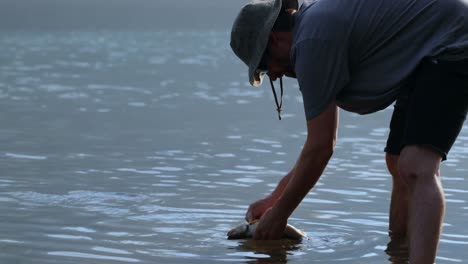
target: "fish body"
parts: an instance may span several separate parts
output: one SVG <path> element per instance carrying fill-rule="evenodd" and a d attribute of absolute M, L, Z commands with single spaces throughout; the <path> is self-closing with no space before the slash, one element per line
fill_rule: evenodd
<path fill-rule="evenodd" d="M 251 238 L 254 236 L 255 230 L 258 224 L 258 221 L 254 221 L 250 223 L 244 223 L 237 226 L 232 229 L 227 233 L 228 239 L 240 239 Z M 307 235 L 304 231 L 300 230 L 289 224 L 287 224 L 283 236 L 283 238 L 293 239 L 298 240 L 307 239 Z"/>

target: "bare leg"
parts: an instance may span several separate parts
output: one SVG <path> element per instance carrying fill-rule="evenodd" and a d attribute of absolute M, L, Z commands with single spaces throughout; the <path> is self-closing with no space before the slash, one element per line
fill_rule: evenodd
<path fill-rule="evenodd" d="M 415 264 L 423 264 L 434 263 L 440 236 L 445 209 L 444 192 L 440 180 L 440 175 L 439 168 L 441 160 L 441 156 L 436 152 L 431 149 L 420 146 L 411 145 L 404 148 L 401 153 L 398 165 L 400 175 L 408 187 L 410 204 L 409 211 L 409 231 L 410 263 Z"/>
<path fill-rule="evenodd" d="M 398 171 L 398 163 L 399 155 L 386 154 L 386 159 L 387 167 L 392 176 L 393 183 L 392 190 L 390 207 L 389 220 L 389 234 L 392 239 L 404 239 L 407 233 L 408 219 L 408 191 L 407 187 L 405 183 L 401 177 Z"/>

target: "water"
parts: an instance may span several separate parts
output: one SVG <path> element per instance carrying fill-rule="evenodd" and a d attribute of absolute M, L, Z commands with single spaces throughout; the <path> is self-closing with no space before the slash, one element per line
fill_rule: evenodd
<path fill-rule="evenodd" d="M 386 254 L 388 211 L 391 181 L 385 167 L 383 151 L 391 109 L 366 117 L 342 112 L 337 150 L 324 175 L 290 219 L 290 223 L 307 232 L 312 239 L 298 243 L 283 241 L 264 243 L 247 240 L 229 241 L 225 235 L 230 228 L 242 222 L 248 204 L 268 194 L 295 161 L 305 139 L 305 122 L 298 85 L 293 81 L 287 81 L 283 121 L 277 121 L 273 97 L 267 86 L 258 89 L 248 86 L 245 68 L 232 54 L 228 46 L 229 33 L 224 31 L 82 32 L 5 32 L 0 35 L 0 198 L 0 263 L 291 263 L 389 263 L 388 258 L 405 260 L 405 252 L 400 250 L 390 256 Z M 465 127 L 442 170 L 447 199 L 447 210 L 437 263 L 462 263 L 468 259 L 468 228 L 466 224 L 468 213 L 468 184 L 466 180 L 468 153 L 468 129 Z"/>

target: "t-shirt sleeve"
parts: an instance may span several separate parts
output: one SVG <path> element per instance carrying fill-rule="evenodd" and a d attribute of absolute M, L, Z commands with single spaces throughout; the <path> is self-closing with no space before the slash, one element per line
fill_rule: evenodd
<path fill-rule="evenodd" d="M 309 120 L 317 116 L 324 111 L 327 106 L 333 101 L 342 88 L 344 88 L 349 81 L 348 56 L 347 45 L 337 40 L 309 39 L 305 39 L 295 44 L 292 58 L 295 71 L 303 98 L 306 119 Z"/>

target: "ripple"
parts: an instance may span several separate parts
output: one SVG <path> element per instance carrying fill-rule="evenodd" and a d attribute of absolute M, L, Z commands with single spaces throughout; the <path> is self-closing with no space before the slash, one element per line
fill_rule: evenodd
<path fill-rule="evenodd" d="M 87 86 L 89 90 L 110 90 L 126 92 L 136 92 L 138 93 L 148 95 L 153 93 L 149 90 L 143 88 L 139 88 L 130 86 L 120 86 L 114 85 L 96 84 L 90 84 Z"/>
<path fill-rule="evenodd" d="M 237 157 L 236 156 L 236 155 L 231 153 L 221 153 L 213 155 L 216 157 L 225 158 Z"/>
<path fill-rule="evenodd" d="M 210 56 L 198 55 L 193 57 L 180 59 L 177 61 L 181 64 L 186 65 L 193 65 L 206 66 L 211 64 L 211 63 L 216 59 Z"/>
<path fill-rule="evenodd" d="M 86 236 L 80 236 L 64 234 L 47 234 L 46 236 L 53 238 L 65 239 L 70 240 L 94 240 L 90 237 Z"/>
<path fill-rule="evenodd" d="M 153 228 L 154 231 L 161 233 L 169 233 L 167 234 L 176 233 L 182 233 L 191 231 L 194 229 L 179 227 L 163 227 L 161 228 Z"/>
<path fill-rule="evenodd" d="M 156 253 L 156 256 L 169 257 L 183 257 L 188 258 L 197 257 L 201 256 L 199 254 L 189 253 L 179 252 L 181 251 L 170 249 L 153 249 L 155 250 L 151 250 Z"/>
<path fill-rule="evenodd" d="M 251 141 L 258 143 L 260 143 L 270 145 L 276 145 L 281 144 L 281 142 L 268 140 L 262 139 L 254 139 Z"/>
<path fill-rule="evenodd" d="M 240 99 L 235 101 L 237 102 L 235 103 L 240 104 L 247 104 L 251 102 L 247 100 L 242 100 Z"/>
<path fill-rule="evenodd" d="M 361 219 L 358 218 L 354 219 L 341 219 L 341 221 L 342 221 L 355 224 L 370 226 L 379 227 L 387 227 L 388 225 L 388 223 L 380 221 L 371 220 L 367 219 Z"/>
<path fill-rule="evenodd" d="M 117 171 L 124 172 L 131 172 L 139 174 L 149 174 L 151 175 L 158 174 L 162 173 L 160 171 L 152 170 L 141 170 L 130 168 L 118 168 Z"/>
<path fill-rule="evenodd" d="M 152 169 L 160 171 L 175 172 L 181 171 L 183 170 L 182 168 L 174 167 L 153 167 Z"/>
<path fill-rule="evenodd" d="M 193 93 L 196 97 L 209 101 L 219 101 L 221 98 L 218 96 L 210 95 L 208 92 L 204 91 L 201 91 Z"/>
<path fill-rule="evenodd" d="M 6 239 L 0 239 L 0 243 L 4 243 L 15 244 L 23 244 L 26 242 L 21 241 Z"/>
<path fill-rule="evenodd" d="M 251 258 L 270 258 L 270 255 L 257 253 L 251 252 L 237 252 L 233 253 L 226 254 L 229 256 L 239 256 Z"/>
<path fill-rule="evenodd" d="M 120 237 L 124 236 L 128 236 L 131 235 L 127 232 L 108 232 L 107 234 L 111 236 Z"/>
<path fill-rule="evenodd" d="M 129 245 L 133 245 L 144 246 L 148 245 L 151 243 L 139 241 L 129 240 L 122 240 L 118 242 L 120 243 Z"/>
<path fill-rule="evenodd" d="M 467 245 L 468 245 L 468 241 L 462 241 L 454 240 L 444 239 L 440 239 L 441 244 L 442 243 L 452 244 Z"/>
<path fill-rule="evenodd" d="M 367 194 L 367 192 L 360 191 L 344 190 L 330 189 L 322 188 L 321 188 L 316 191 L 325 192 L 327 192 L 337 194 L 349 195 L 354 196 L 366 196 Z"/>
<path fill-rule="evenodd" d="M 235 179 L 236 181 L 244 183 L 258 183 L 263 182 L 263 180 L 254 178 L 239 178 Z"/>
<path fill-rule="evenodd" d="M 206 90 L 210 90 L 212 89 L 212 85 L 211 87 L 208 83 L 205 82 L 197 81 L 195 84 L 196 87 L 200 89 Z"/>
<path fill-rule="evenodd" d="M 0 202 L 17 202 L 17 200 L 7 197 L 0 197 Z M 1 184 L 0 187 L 7 187 L 11 185 L 8 184 Z"/>
<path fill-rule="evenodd" d="M 437 256 L 436 259 L 439 260 L 444 260 L 452 262 L 463 262 L 463 259 L 448 258 L 446 257 Z"/>
<path fill-rule="evenodd" d="M 138 259 L 130 258 L 118 257 L 102 255 L 78 252 L 66 251 L 52 251 L 47 253 L 49 255 L 57 256 L 70 257 L 80 258 L 89 259 L 110 260 L 114 261 L 133 262 L 140 262 L 140 260 Z"/>
<path fill-rule="evenodd" d="M 173 79 L 169 80 L 166 80 L 160 81 L 160 85 L 161 87 L 165 87 L 167 86 L 175 83 L 175 80 L 171 80 Z"/>
<path fill-rule="evenodd" d="M 96 233 L 96 230 L 84 227 L 64 227 L 61 229 L 65 230 L 69 230 L 85 233 Z"/>
<path fill-rule="evenodd" d="M 259 166 L 247 165 L 236 165 L 238 166 L 234 166 L 239 169 L 254 170 L 261 170 L 266 168 L 264 167 Z"/>
<path fill-rule="evenodd" d="M 72 87 L 59 84 L 50 84 L 46 85 L 40 85 L 39 88 L 47 91 L 48 92 L 61 92 L 74 90 L 74 88 Z"/>
<path fill-rule="evenodd" d="M 166 64 L 166 63 L 168 60 L 168 58 L 164 57 L 152 57 L 150 58 L 149 59 L 149 63 L 152 64 L 157 64 L 162 65 Z"/>
<path fill-rule="evenodd" d="M 102 252 L 108 253 L 121 254 L 128 255 L 132 254 L 131 252 L 124 250 L 112 248 L 96 246 L 97 247 L 92 247 L 92 250 Z"/>
<path fill-rule="evenodd" d="M 346 201 L 348 201 L 360 203 L 370 203 L 374 202 L 372 200 L 358 199 L 346 199 Z"/>
<path fill-rule="evenodd" d="M 303 202 L 310 203 L 327 204 L 340 204 L 341 202 L 329 200 L 324 199 L 310 198 L 305 198 L 304 197 Z"/>
<path fill-rule="evenodd" d="M 223 169 L 225 170 L 219 170 L 219 172 L 226 174 L 245 174 L 250 173 L 249 171 L 237 170 Z"/>
<path fill-rule="evenodd" d="M 38 160 L 44 160 L 48 158 L 45 156 L 30 155 L 24 154 L 9 153 L 5 153 L 5 156 L 13 158 L 21 159 Z"/>
<path fill-rule="evenodd" d="M 264 93 L 263 90 L 259 89 L 261 90 L 248 89 L 240 88 L 235 87 L 237 88 L 230 88 L 223 92 L 222 95 L 222 96 L 227 97 L 243 97 L 256 98 L 260 98 L 263 94 Z"/>
<path fill-rule="evenodd" d="M 250 148 L 246 149 L 246 151 L 260 153 L 271 153 L 271 151 L 269 150 L 254 148 Z"/>
<path fill-rule="evenodd" d="M 145 107 L 146 105 L 146 103 L 142 102 L 129 102 L 128 105 L 134 107 Z"/>
<path fill-rule="evenodd" d="M 11 192 L 7 193 L 24 203 L 33 203 L 37 205 L 60 205 L 69 207 L 88 205 L 87 209 L 94 211 L 105 210 L 102 212 L 115 213 L 119 209 L 103 206 L 105 205 L 109 206 L 124 202 L 136 202 L 148 198 L 143 195 L 136 195 L 125 193 L 99 192 L 85 191 L 70 191 L 69 193 L 62 195 L 50 194 L 46 194 L 35 192 Z"/>
<path fill-rule="evenodd" d="M 89 95 L 85 93 L 79 92 L 73 92 L 69 93 L 65 93 L 58 96 L 59 98 L 64 99 L 78 99 L 89 98 Z"/>

